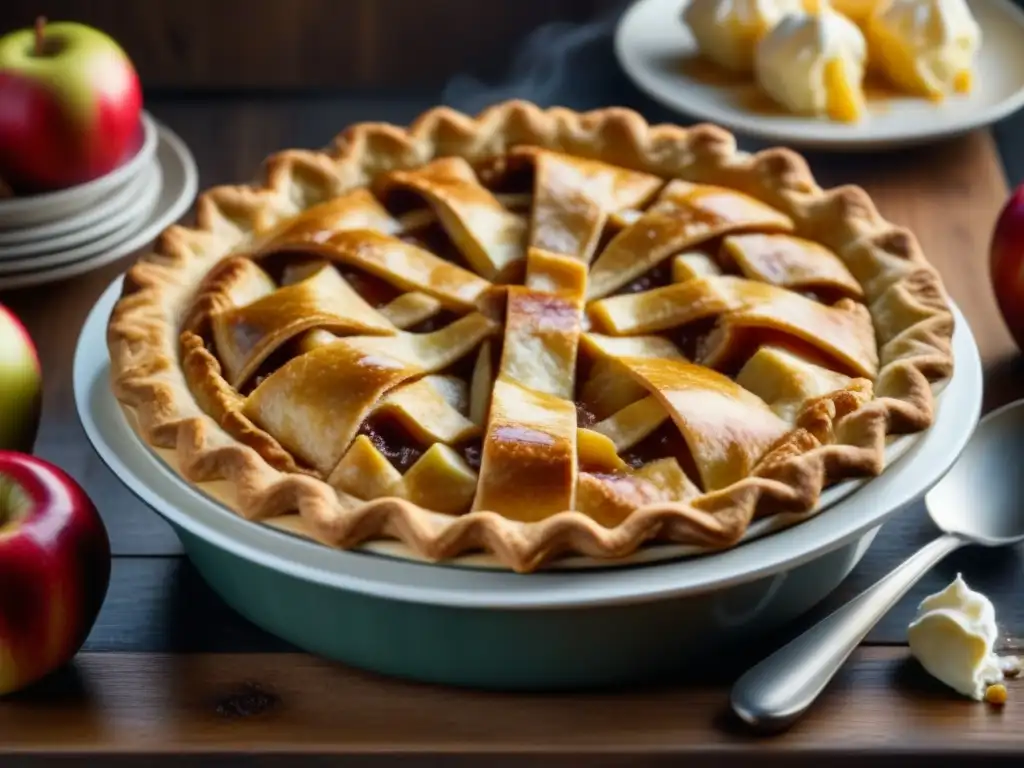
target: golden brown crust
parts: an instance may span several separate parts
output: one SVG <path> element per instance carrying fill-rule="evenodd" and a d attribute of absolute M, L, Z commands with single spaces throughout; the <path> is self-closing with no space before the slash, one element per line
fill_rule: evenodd
<path fill-rule="evenodd" d="M 325 152 L 285 151 L 268 159 L 261 184 L 214 188 L 199 198 L 195 228 L 172 226 L 129 272 L 107 329 L 114 391 L 144 439 L 155 447 L 175 450 L 178 471 L 195 483 L 224 479 L 233 490 L 229 505 L 244 517 L 264 521 L 299 512 L 298 531 L 332 546 L 351 547 L 372 538 L 398 538 L 424 558 L 440 560 L 481 548 L 515 571 L 531 571 L 557 555 L 569 552 L 602 558 L 623 557 L 653 538 L 721 548 L 737 543 L 754 516 L 812 509 L 825 486 L 845 477 L 876 474 L 883 469 L 886 435 L 928 428 L 934 417 L 932 385 L 952 375 L 952 315 L 938 274 L 926 261 L 914 236 L 884 220 L 864 191 L 850 186 L 824 191 L 815 182 L 803 158 L 787 149 L 774 149 L 751 155 L 739 152 L 730 133 L 715 127 L 650 126 L 631 110 L 613 108 L 582 114 L 560 108 L 544 110 L 523 102 L 507 102 L 472 118 L 442 107 L 426 113 L 407 129 L 383 124 L 361 124 L 345 130 Z M 800 235 L 821 243 L 837 253 L 863 288 L 878 338 L 879 370 L 872 399 L 854 388 L 813 402 L 798 424 L 761 460 L 750 477 L 685 502 L 654 503 L 637 510 L 611 529 L 578 512 L 562 512 L 539 522 L 523 523 L 484 510 L 452 518 L 392 498 L 359 503 L 303 471 L 274 439 L 217 402 L 235 395 L 219 376 L 219 365 L 197 336 L 184 335 L 184 360 L 179 359 L 179 333 L 203 318 L 185 317 L 203 277 L 253 229 L 265 228 L 316 203 L 369 183 L 382 172 L 419 166 L 441 155 L 461 156 L 474 164 L 521 144 L 541 146 L 659 176 L 730 187 L 757 197 L 792 217 Z M 216 415 L 230 412 L 236 415 L 219 423 Z M 191 390 L 186 378 L 206 383 Z"/>

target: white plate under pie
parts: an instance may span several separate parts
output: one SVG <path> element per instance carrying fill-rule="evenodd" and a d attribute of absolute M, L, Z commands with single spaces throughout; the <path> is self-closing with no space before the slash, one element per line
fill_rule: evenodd
<path fill-rule="evenodd" d="M 59 238 L 75 235 L 81 238 L 80 242 L 102 236 L 116 228 L 108 223 L 137 196 L 146 182 L 144 171 L 94 205 L 78 213 L 54 221 L 27 227 L 8 230 L 0 230 L 0 252 L 11 247 L 38 243 L 46 241 L 51 244 Z M 156 160 L 152 159 L 147 167 L 152 167 Z"/>
<path fill-rule="evenodd" d="M 983 44 L 978 54 L 975 90 L 969 95 L 953 97 L 938 105 L 921 98 L 888 96 L 869 102 L 869 115 L 859 124 L 844 124 L 821 119 L 791 115 L 770 106 L 752 82 L 731 84 L 720 76 L 708 76 L 714 69 L 699 60 L 696 42 L 680 15 L 688 0 L 639 0 L 623 16 L 616 31 L 615 50 L 620 64 L 632 81 L 652 98 L 673 109 L 702 121 L 717 123 L 736 132 L 775 143 L 832 150 L 878 150 L 925 143 L 961 134 L 995 122 L 1024 107 L 1024 11 L 1009 0 L 967 0 L 982 30 Z"/>
<path fill-rule="evenodd" d="M 163 179 L 158 198 L 151 212 L 132 227 L 123 240 L 103 251 L 76 261 L 43 268 L 36 267 L 10 274 L 0 274 L 0 290 L 15 289 L 67 279 L 94 270 L 130 255 L 150 242 L 168 226 L 178 220 L 191 206 L 198 188 L 198 173 L 194 159 L 184 142 L 165 126 L 155 126 L 158 138 L 156 153 Z"/>

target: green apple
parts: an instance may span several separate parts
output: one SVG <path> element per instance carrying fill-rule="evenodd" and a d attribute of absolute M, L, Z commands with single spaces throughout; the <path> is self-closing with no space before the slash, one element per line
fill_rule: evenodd
<path fill-rule="evenodd" d="M 140 116 L 142 99 L 139 81 L 131 61 L 118 44 L 106 34 L 82 24 L 71 22 L 48 23 L 41 18 L 34 29 L 19 30 L 0 38 L 0 175 L 19 193 L 68 187 L 102 176 L 123 163 L 139 149 L 141 138 Z"/>
<path fill-rule="evenodd" d="M 40 362 L 33 342 L 22 324 L 8 309 L 0 304 L 0 449 L 30 452 L 33 446 L 38 428 L 42 395 L 42 380 Z"/>

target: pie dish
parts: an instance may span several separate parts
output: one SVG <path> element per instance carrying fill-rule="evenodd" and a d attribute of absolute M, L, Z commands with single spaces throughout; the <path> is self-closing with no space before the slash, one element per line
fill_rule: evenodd
<path fill-rule="evenodd" d="M 934 420 L 933 388 L 951 376 L 953 317 L 942 285 L 911 233 L 884 220 L 862 189 L 820 189 L 801 156 L 783 148 L 743 154 L 730 134 L 715 127 L 648 126 L 638 114 L 617 107 L 584 114 L 508 101 L 472 118 L 444 108 L 429 111 L 407 128 L 364 123 L 345 130 L 325 152 L 290 150 L 269 158 L 260 183 L 212 189 L 199 198 L 195 227 L 172 226 L 130 271 L 107 327 L 113 390 L 140 436 L 154 448 L 175 450 L 177 472 L 195 485 L 217 484 L 219 497 L 238 514 L 344 549 L 372 539 L 398 538 L 421 557 L 437 561 L 482 549 L 515 571 L 531 571 L 563 553 L 619 559 L 651 541 L 671 541 L 724 549 L 735 544 L 755 517 L 811 510 L 829 483 L 882 472 L 887 436 L 925 430 Z"/>

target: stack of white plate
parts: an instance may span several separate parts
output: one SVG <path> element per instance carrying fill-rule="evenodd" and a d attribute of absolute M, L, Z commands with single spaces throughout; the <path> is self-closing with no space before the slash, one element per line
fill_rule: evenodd
<path fill-rule="evenodd" d="M 189 208 L 196 193 L 198 179 L 194 160 L 184 143 L 167 128 L 158 124 L 147 114 L 142 115 L 143 138 L 137 154 L 114 171 L 96 180 L 68 189 L 42 194 L 0 200 L 0 290 L 24 287 L 70 278 L 91 271 L 132 253 L 145 245 Z"/>

